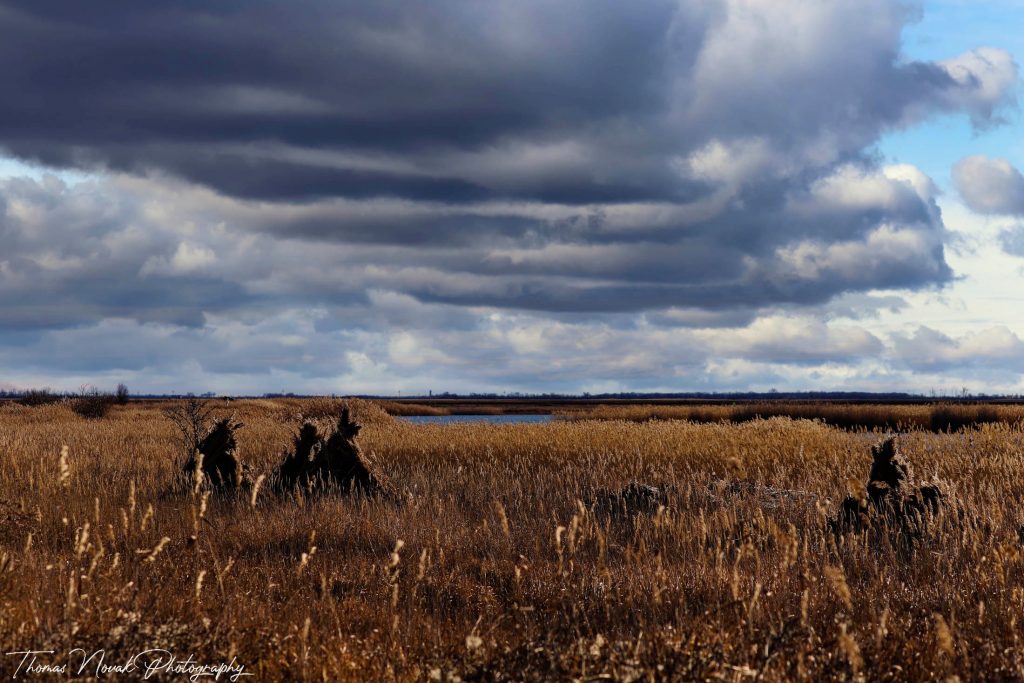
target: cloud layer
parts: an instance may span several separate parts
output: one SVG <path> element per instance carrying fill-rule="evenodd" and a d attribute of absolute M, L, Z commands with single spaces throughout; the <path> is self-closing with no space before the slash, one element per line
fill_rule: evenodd
<path fill-rule="evenodd" d="M 828 363 L 878 354 L 880 341 L 868 332 L 811 323 L 798 311 L 856 300 L 871 291 L 940 287 L 954 278 L 945 254 L 946 231 L 931 181 L 913 166 L 880 166 L 871 150 L 882 134 L 942 113 L 963 112 L 978 128 L 994 123 L 1012 96 L 1018 69 L 1006 52 L 984 47 L 940 62 L 909 61 L 900 52 L 900 33 L 914 14 L 897 0 L 636 2 L 469 2 L 151 2 L 138 4 L 0 0 L 0 85 L 13 96 L 0 112 L 0 147 L 20 159 L 98 174 L 84 184 L 22 179 L 0 183 L 0 327 L 7 368 L 30 362 L 30 351 L 100 329 L 135 342 L 119 361 L 79 351 L 67 370 L 155 368 L 152 349 L 175 346 L 169 357 L 205 371 L 310 383 L 386 377 L 417 357 L 433 359 L 436 375 L 417 365 L 419 376 L 439 382 L 498 359 L 511 368 L 490 385 L 539 386 L 538 369 L 570 391 L 592 376 L 638 386 L 686 367 L 689 378 L 710 362 Z M 969 203 L 1005 213 L 1016 206 L 1014 178 L 985 160 L 964 160 L 957 183 Z M 983 173 L 1006 179 L 994 199 L 989 181 L 970 189 Z M 565 356 L 581 334 L 607 344 L 577 343 L 578 363 Z M 672 338 L 692 351 L 671 352 Z"/>

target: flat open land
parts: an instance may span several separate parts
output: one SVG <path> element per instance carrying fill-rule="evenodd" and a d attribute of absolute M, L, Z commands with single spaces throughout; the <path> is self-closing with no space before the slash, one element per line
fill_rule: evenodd
<path fill-rule="evenodd" d="M 176 447 L 175 428 L 157 403 L 118 405 L 104 418 L 83 419 L 64 405 L 0 405 L 0 642 L 9 650 L 105 650 L 111 662 L 154 647 L 205 662 L 237 661 L 257 680 L 827 680 L 1018 679 L 1024 676 L 1024 562 L 1019 531 L 1024 515 L 1024 434 L 1015 419 L 940 433 L 921 423 L 900 437 L 899 445 L 921 482 L 937 482 L 946 494 L 944 511 L 913 535 L 897 527 L 835 534 L 827 525 L 847 495 L 862 496 L 879 433 L 784 417 L 733 422 L 660 419 L 566 419 L 544 424 L 410 425 L 372 403 L 355 401 L 360 448 L 405 496 L 400 501 L 355 495 L 275 495 L 271 486 L 237 495 L 195 493 L 176 488 L 184 456 Z M 333 401 L 265 400 L 210 404 L 220 415 L 237 415 L 239 453 L 255 475 L 269 475 L 298 431 L 303 414 L 328 420 L 340 409 Z M 663 498 L 656 511 L 627 501 L 617 508 L 607 505 L 631 481 L 655 487 Z M 0 671 L 11 676 L 18 662 L 7 655 Z"/>

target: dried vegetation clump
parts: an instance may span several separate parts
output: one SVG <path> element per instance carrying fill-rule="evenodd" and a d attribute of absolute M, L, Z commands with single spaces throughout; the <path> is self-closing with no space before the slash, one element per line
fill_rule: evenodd
<path fill-rule="evenodd" d="M 99 419 L 107 416 L 116 401 L 113 395 L 99 392 L 100 391 L 89 391 L 68 399 L 69 405 L 74 413 L 82 417 L 88 419 Z"/>
<path fill-rule="evenodd" d="M 910 540 L 919 538 L 926 532 L 930 522 L 942 511 L 946 504 L 941 488 L 937 483 L 921 484 L 915 480 L 910 462 L 901 452 L 897 437 L 891 436 L 871 448 L 872 462 L 867 483 L 863 492 L 843 500 L 838 518 L 830 521 L 830 528 L 837 533 L 847 533 L 853 531 L 864 531 L 871 528 L 902 532 Z"/>
<path fill-rule="evenodd" d="M 251 469 L 242 462 L 235 433 L 244 426 L 232 417 L 215 420 L 183 468 L 183 472 L 188 488 L 195 489 L 210 487 L 218 493 L 231 493 L 248 490 L 252 484 Z"/>
<path fill-rule="evenodd" d="M 368 402 L 348 402 L 362 452 L 372 453 L 395 487 L 414 493 L 410 505 L 393 505 L 365 495 L 270 495 L 270 481 L 244 495 L 167 495 L 167 486 L 183 467 L 182 434 L 157 405 L 132 400 L 102 420 L 83 420 L 64 405 L 0 410 L 0 622 L 0 644 L 37 649 L 105 648 L 108 661 L 120 661 L 145 648 L 162 648 L 209 663 L 236 658 L 256 680 L 404 681 L 503 680 L 1018 680 L 1024 677 L 1024 554 L 1018 536 L 1024 487 L 1021 427 L 998 423 L 946 434 L 918 428 L 902 434 L 891 458 L 881 449 L 873 489 L 883 502 L 915 496 L 934 479 L 944 482 L 945 502 L 908 554 L 901 532 L 832 533 L 826 524 L 851 478 L 869 501 L 866 456 L 883 434 L 842 431 L 817 422 L 777 418 L 741 423 L 562 421 L 545 424 L 416 425 L 393 419 Z M 231 414 L 246 427 L 232 431 L 235 447 L 255 473 L 272 473 L 284 451 L 323 449 L 336 431 L 338 413 L 302 424 L 303 401 L 292 399 L 199 402 L 211 419 L 193 437 L 203 442 L 215 420 Z M 628 524 L 583 503 L 602 491 L 632 511 Z"/>
<path fill-rule="evenodd" d="M 60 402 L 63 397 L 59 394 L 55 393 L 48 389 L 32 389 L 24 392 L 18 400 L 19 404 L 30 407 L 49 405 Z"/>
<path fill-rule="evenodd" d="M 669 506 L 669 496 L 665 488 L 632 481 L 617 490 L 600 489 L 593 497 L 588 500 L 589 506 L 595 514 L 620 519 L 624 518 L 628 519 L 638 515 L 652 516 Z"/>
<path fill-rule="evenodd" d="M 17 400 L 18 405 L 33 408 L 37 408 L 59 404 L 65 405 L 74 413 L 83 418 L 90 419 L 97 419 L 106 417 L 115 403 L 120 403 L 118 395 L 102 391 L 85 385 L 78 394 L 68 395 L 52 392 L 49 388 L 26 390 Z"/>
<path fill-rule="evenodd" d="M 728 480 L 724 479 L 708 484 L 705 500 L 709 504 L 718 506 L 736 504 L 742 501 L 752 502 L 766 509 L 772 509 L 789 504 L 797 504 L 804 505 L 812 503 L 817 499 L 817 495 L 809 491 L 785 488 L 761 483 L 748 479 Z"/>
<path fill-rule="evenodd" d="M 19 548 L 27 542 L 29 535 L 35 531 L 37 526 L 37 517 L 27 510 L 24 503 L 16 503 L 5 500 L 0 500 L 0 547 L 12 547 Z"/>
<path fill-rule="evenodd" d="M 345 406 L 332 430 L 322 435 L 315 422 L 305 421 L 294 439 L 292 450 L 284 454 L 284 460 L 275 471 L 273 479 L 275 488 L 280 492 L 293 492 L 298 489 L 306 493 L 324 494 L 329 492 L 356 493 L 371 496 L 397 497 L 397 491 L 371 460 L 364 455 L 356 440 L 363 426 L 352 419 L 350 408 Z"/>

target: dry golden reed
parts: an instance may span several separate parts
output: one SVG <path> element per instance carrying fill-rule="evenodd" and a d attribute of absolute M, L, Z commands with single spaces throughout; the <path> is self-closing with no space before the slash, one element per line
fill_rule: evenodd
<path fill-rule="evenodd" d="M 147 648 L 164 648 L 208 662 L 235 656 L 257 680 L 850 680 L 1019 680 L 1023 659 L 1024 561 L 1019 532 L 1024 516 L 1024 434 L 1016 424 L 999 423 L 946 433 L 919 426 L 901 437 L 900 446 L 921 480 L 937 480 L 954 495 L 959 513 L 941 516 L 913 547 L 876 535 L 834 535 L 827 527 L 851 479 L 864 484 L 880 434 L 779 417 L 739 422 L 577 420 L 538 424 L 415 425 L 391 417 L 372 403 L 353 401 L 354 418 L 364 425 L 358 445 L 407 497 L 399 502 L 359 495 L 277 495 L 264 483 L 306 416 L 303 401 L 284 399 L 208 404 L 219 417 L 238 416 L 238 448 L 259 483 L 243 496 L 211 496 L 174 487 L 182 463 L 176 431 L 157 403 L 114 406 L 106 418 L 85 420 L 61 404 L 0 407 L 0 642 L 21 649 L 105 648 L 113 660 Z M 624 491 L 631 482 L 655 485 L 668 499 L 654 511 L 600 516 L 584 503 L 601 491 Z M 328 411 L 326 399 L 310 409 Z"/>
<path fill-rule="evenodd" d="M 955 431 L 962 428 L 997 423 L 1020 424 L 1024 419 L 1024 406 L 961 402 L 944 402 L 909 404 L 852 404 L 812 401 L 769 401 L 767 402 L 669 405 L 643 404 L 609 404 L 558 411 L 562 417 L 570 419 L 609 419 L 635 421 L 660 420 L 684 420 L 696 422 L 728 422 L 739 423 L 774 417 L 814 420 L 845 429 L 854 429 Z"/>

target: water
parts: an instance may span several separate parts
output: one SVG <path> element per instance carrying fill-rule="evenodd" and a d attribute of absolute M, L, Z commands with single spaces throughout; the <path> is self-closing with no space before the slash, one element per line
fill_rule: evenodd
<path fill-rule="evenodd" d="M 487 423 L 546 423 L 552 420 L 554 416 L 547 414 L 507 414 L 505 415 L 453 415 L 431 416 L 404 416 L 399 419 L 419 424 L 444 424 L 489 422 Z"/>

